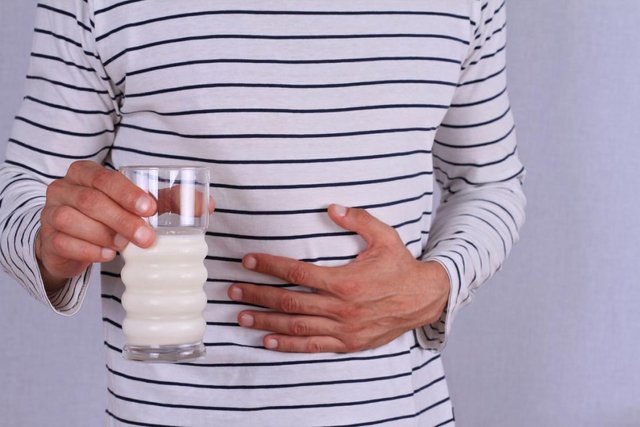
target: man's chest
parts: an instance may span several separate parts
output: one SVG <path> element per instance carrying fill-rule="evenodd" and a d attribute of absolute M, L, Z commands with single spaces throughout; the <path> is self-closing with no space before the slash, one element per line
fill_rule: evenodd
<path fill-rule="evenodd" d="M 424 122 L 438 123 L 457 85 L 462 60 L 467 53 L 471 26 L 468 16 L 468 2 L 420 1 L 358 1 L 354 2 L 296 1 L 273 2 L 259 1 L 157 1 L 136 2 L 120 6 L 108 5 L 96 6 L 96 38 L 100 55 L 125 113 L 159 109 L 167 113 L 183 110 L 231 110 L 239 109 L 314 110 L 341 109 L 358 107 L 381 108 L 391 105 L 414 105 L 422 110 L 405 112 Z"/>

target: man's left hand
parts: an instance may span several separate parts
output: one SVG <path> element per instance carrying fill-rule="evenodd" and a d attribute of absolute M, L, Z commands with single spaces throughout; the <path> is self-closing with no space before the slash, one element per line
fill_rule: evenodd
<path fill-rule="evenodd" d="M 265 348 L 286 352 L 356 352 L 381 346 L 410 330 L 437 320 L 441 315 L 448 299 L 450 283 L 447 273 L 437 261 L 425 262 L 416 260 L 405 246 L 395 229 L 383 223 L 362 209 L 331 205 L 328 213 L 335 223 L 346 229 L 357 233 L 365 240 L 367 247 L 352 263 L 338 267 L 322 267 L 289 258 L 263 254 L 248 254 L 243 259 L 243 267 L 282 279 L 289 283 L 311 288 L 316 292 L 300 292 L 268 286 L 233 284 L 228 291 L 230 299 L 268 308 L 270 311 L 245 310 L 239 313 L 238 319 L 240 326 L 272 332 L 263 338 Z"/>

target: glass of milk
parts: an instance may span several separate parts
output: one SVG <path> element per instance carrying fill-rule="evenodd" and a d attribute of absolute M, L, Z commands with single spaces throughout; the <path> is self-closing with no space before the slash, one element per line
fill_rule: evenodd
<path fill-rule="evenodd" d="M 125 288 L 122 298 L 122 304 L 126 312 L 123 328 L 126 341 L 123 353 L 125 359 L 152 362 L 176 362 L 205 356 L 203 337 L 206 325 L 203 314 L 207 301 L 203 286 L 207 278 L 207 271 L 204 265 L 207 249 L 205 234 L 209 224 L 209 169 L 205 167 L 179 166 L 127 166 L 120 169 L 127 178 L 156 199 L 158 208 L 154 215 L 144 218 L 156 231 L 156 241 L 152 247 L 143 250 L 130 242 L 122 252 L 125 263 L 121 275 Z"/>

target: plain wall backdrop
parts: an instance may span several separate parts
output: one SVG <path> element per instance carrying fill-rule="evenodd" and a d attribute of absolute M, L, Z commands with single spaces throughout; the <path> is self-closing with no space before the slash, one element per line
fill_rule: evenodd
<path fill-rule="evenodd" d="M 511 98 L 518 126 L 520 154 L 528 170 L 526 192 L 529 200 L 528 217 L 520 242 L 501 271 L 479 290 L 473 303 L 461 312 L 444 355 L 458 426 L 640 427 L 640 309 L 640 266 L 638 245 L 640 241 L 640 89 L 639 76 L 640 56 L 640 3 L 636 0 L 509 0 L 509 75 Z M 82 311 L 72 319 L 57 316 L 29 297 L 10 277 L 0 274 L 0 426 L 35 427 L 101 426 L 106 396 L 106 381 L 98 282 L 93 281 Z M 4 0 L 0 1 L 0 153 L 4 150 L 21 97 L 28 60 L 36 1 Z"/>

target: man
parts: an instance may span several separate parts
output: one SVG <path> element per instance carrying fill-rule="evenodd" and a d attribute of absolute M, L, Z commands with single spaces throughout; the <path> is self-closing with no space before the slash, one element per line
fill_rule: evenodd
<path fill-rule="evenodd" d="M 62 314 L 74 314 L 82 303 L 93 263 L 102 263 L 102 292 L 109 379 L 108 425 L 403 425 L 454 425 L 454 417 L 439 356 L 456 312 L 507 257 L 524 219 L 523 168 L 517 156 L 514 127 L 505 85 L 505 4 L 497 0 L 304 2 L 235 1 L 203 2 L 66 0 L 39 4 L 27 94 L 16 121 L 2 170 L 2 264 L 36 297 Z M 128 244 L 150 247 L 156 238 L 141 218 L 155 212 L 155 203 L 115 170 L 127 164 L 203 164 L 211 167 L 216 210 L 208 234 L 206 359 L 180 364 L 146 364 L 123 360 L 121 258 L 116 254 Z M 444 193 L 436 216 L 433 211 L 435 181 Z"/>

